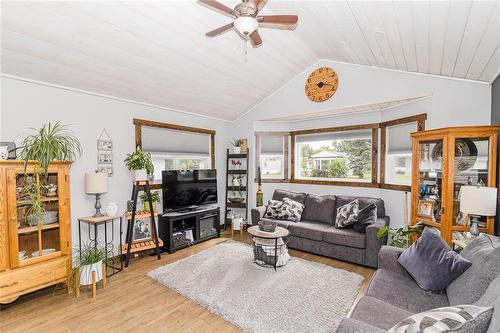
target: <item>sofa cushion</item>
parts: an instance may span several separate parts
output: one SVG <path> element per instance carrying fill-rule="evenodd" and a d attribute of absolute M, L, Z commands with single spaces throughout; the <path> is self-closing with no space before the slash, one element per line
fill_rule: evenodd
<path fill-rule="evenodd" d="M 365 296 L 360 299 L 351 313 L 350 318 L 359 320 L 376 327 L 386 330 L 392 327 L 397 323 L 413 314 L 412 313 L 390 304 L 369 296 Z"/>
<path fill-rule="evenodd" d="M 471 304 L 475 302 L 482 296 L 492 280 L 500 275 L 500 238 L 488 235 L 480 235 L 468 244 L 461 253 L 462 256 L 472 262 L 473 265 L 465 272 L 450 284 L 447 289 L 447 293 L 449 298 L 450 304 L 454 305 L 459 304 Z"/>
<path fill-rule="evenodd" d="M 365 241 L 366 235 L 362 233 L 358 233 L 351 229 L 338 229 L 333 226 L 328 227 L 323 233 L 323 241 L 333 244 L 336 244 L 353 247 L 364 249 L 365 247 Z"/>
<path fill-rule="evenodd" d="M 407 249 L 402 252 L 398 259 L 398 261 L 408 272 L 415 280 L 418 285 L 423 289 L 434 291 L 442 291 L 456 278 L 468 269 L 473 264 L 452 250 L 448 245 L 441 237 L 437 231 L 431 228 L 427 227 L 419 238 Z"/>
<path fill-rule="evenodd" d="M 359 209 L 362 209 L 369 205 L 370 203 L 374 203 L 377 207 L 377 217 L 380 218 L 386 216 L 384 202 L 382 199 L 378 198 L 363 197 L 343 196 L 336 196 L 336 205 L 337 209 L 342 206 L 352 201 L 357 198 L 359 202 Z"/>
<path fill-rule="evenodd" d="M 306 193 L 302 193 L 289 191 L 278 189 L 274 191 L 272 200 L 282 201 L 286 197 L 298 202 L 302 204 L 305 204 L 306 197 Z"/>
<path fill-rule="evenodd" d="M 294 222 L 289 221 L 285 220 L 274 219 L 270 218 L 262 218 L 261 220 L 265 222 L 273 222 L 277 223 L 278 226 L 288 229 L 289 225 Z"/>
<path fill-rule="evenodd" d="M 407 311 L 414 313 L 422 312 L 433 308 L 447 306 L 449 305 L 446 294 L 437 294 L 421 289 L 412 278 L 395 272 L 383 269 L 379 269 L 375 273 L 370 282 L 366 295 L 371 296 L 380 300 L 401 308 Z"/>
<path fill-rule="evenodd" d="M 302 217 L 304 220 L 321 222 L 322 223 L 327 223 L 333 225 L 335 220 L 334 220 L 336 205 L 336 199 L 335 195 L 330 195 L 320 196 L 313 194 L 307 194 L 305 202 L 305 208 Z"/>
<path fill-rule="evenodd" d="M 336 220 L 335 221 L 335 227 L 340 228 L 344 228 L 352 225 L 357 222 L 357 216 L 359 209 L 359 204 L 357 199 L 354 200 L 347 204 L 337 208 Z"/>
<path fill-rule="evenodd" d="M 322 223 L 306 221 L 302 221 L 299 223 L 293 223 L 289 225 L 290 233 L 294 236 L 318 241 L 322 241 L 323 237 L 323 231 L 330 227 L 329 225 Z"/>
<path fill-rule="evenodd" d="M 283 204 L 283 202 L 281 201 L 273 200 L 269 200 L 268 203 L 266 211 L 264 215 L 264 217 L 268 218 L 272 218 L 274 219 L 278 218 L 278 217 L 281 212 L 281 207 Z"/>
<path fill-rule="evenodd" d="M 489 328 L 487 333 L 495 333 L 500 332 L 500 277 L 498 277 L 491 282 L 489 286 L 485 292 L 481 297 L 475 304 L 479 306 L 493 306 L 494 308 L 493 316 L 491 320 Z"/>

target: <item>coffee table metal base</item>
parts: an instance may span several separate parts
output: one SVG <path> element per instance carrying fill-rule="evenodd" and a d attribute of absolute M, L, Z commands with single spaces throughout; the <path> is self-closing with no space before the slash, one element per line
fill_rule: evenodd
<path fill-rule="evenodd" d="M 257 237 L 253 237 L 254 258 L 254 262 L 260 266 L 265 267 L 273 267 L 276 271 L 277 267 L 285 266 L 288 258 L 287 249 L 288 238 L 284 237 L 272 239 L 266 239 Z"/>

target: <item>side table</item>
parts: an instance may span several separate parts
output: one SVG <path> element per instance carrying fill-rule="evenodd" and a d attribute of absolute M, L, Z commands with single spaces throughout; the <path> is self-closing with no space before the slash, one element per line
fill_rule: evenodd
<path fill-rule="evenodd" d="M 94 241 L 94 244 L 97 249 L 98 241 L 98 226 L 103 223 L 104 227 L 104 240 L 105 246 L 107 249 L 108 244 L 113 244 L 114 236 L 114 221 L 119 219 L 120 238 L 118 258 L 119 256 L 120 266 L 118 267 L 113 264 L 108 268 L 112 268 L 110 270 L 106 270 L 106 275 L 109 271 L 111 274 L 107 275 L 108 277 L 113 275 L 123 270 L 122 249 L 122 215 L 118 215 L 114 216 L 91 217 L 93 216 L 78 218 L 78 227 L 79 247 L 80 253 L 82 248 L 81 229 L 81 223 L 83 222 L 88 225 L 88 236 L 90 241 Z M 107 230 L 107 224 L 111 222 L 111 239 L 108 243 Z M 91 228 L 92 224 L 94 229 L 94 237 L 92 240 L 91 233 Z M 105 254 L 106 259 L 108 259 L 108 255 L 107 250 Z"/>
<path fill-rule="evenodd" d="M 250 226 L 247 231 L 253 236 L 254 254 L 254 262 L 260 266 L 269 267 L 274 267 L 275 272 L 277 268 L 285 265 L 289 258 L 285 238 L 289 235 L 289 231 L 287 229 L 277 226 L 274 232 L 266 232 L 259 229 L 259 226 Z M 281 262 L 278 260 L 281 256 Z"/>

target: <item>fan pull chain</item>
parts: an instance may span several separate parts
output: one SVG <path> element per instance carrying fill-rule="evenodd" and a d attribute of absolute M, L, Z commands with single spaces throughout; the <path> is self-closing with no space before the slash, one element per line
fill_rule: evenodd
<path fill-rule="evenodd" d="M 244 39 L 244 47 L 245 63 L 247 60 L 247 56 L 248 52 L 247 51 L 248 39 Z"/>

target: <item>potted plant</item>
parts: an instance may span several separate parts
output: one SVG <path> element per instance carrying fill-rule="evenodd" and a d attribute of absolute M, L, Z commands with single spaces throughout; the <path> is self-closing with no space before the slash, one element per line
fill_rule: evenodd
<path fill-rule="evenodd" d="M 233 139 L 233 141 L 231 141 L 231 143 L 233 147 L 233 153 L 236 154 L 240 154 L 241 152 L 241 147 L 243 144 L 243 139 Z"/>
<path fill-rule="evenodd" d="M 424 222 L 419 222 L 414 225 L 407 226 L 396 229 L 385 226 L 379 229 L 376 236 L 378 240 L 388 236 L 388 245 L 402 248 L 406 248 L 410 245 L 411 241 L 411 237 L 414 235 L 420 236 L 425 226 Z"/>
<path fill-rule="evenodd" d="M 152 162 L 151 154 L 146 152 L 142 151 L 140 147 L 137 147 L 136 151 L 131 154 L 127 154 L 127 155 L 124 161 L 126 166 L 129 170 L 134 172 L 134 181 L 140 181 L 147 180 L 149 175 L 154 175 L 154 166 Z"/>
<path fill-rule="evenodd" d="M 25 161 L 25 171 L 29 160 L 37 160 L 45 175 L 48 173 L 48 169 L 50 162 L 56 160 L 65 161 L 74 160 L 77 156 L 81 156 L 82 150 L 79 140 L 69 131 L 67 125 L 64 125 L 59 122 L 53 123 L 50 122 L 39 129 L 33 129 L 35 133 L 27 136 L 22 142 L 18 149 L 21 149 L 20 157 Z"/>
<path fill-rule="evenodd" d="M 156 203 L 160 201 L 160 198 L 159 191 L 152 191 L 151 194 L 152 203 L 153 207 L 153 211 L 157 210 L 156 209 Z M 144 210 L 149 211 L 150 211 L 148 196 L 147 196 L 146 192 L 143 192 L 140 196 L 140 198 L 144 206 Z"/>
<path fill-rule="evenodd" d="M 96 283 L 101 280 L 105 273 L 104 269 L 104 265 L 108 265 L 112 264 L 112 244 L 108 244 L 109 248 L 97 246 L 94 240 L 88 243 L 84 243 L 82 249 L 75 251 L 74 261 L 75 265 L 73 268 L 73 289 L 77 289 L 81 285 L 89 285 L 93 283 L 92 278 L 92 272 L 95 272 L 96 276 Z"/>

